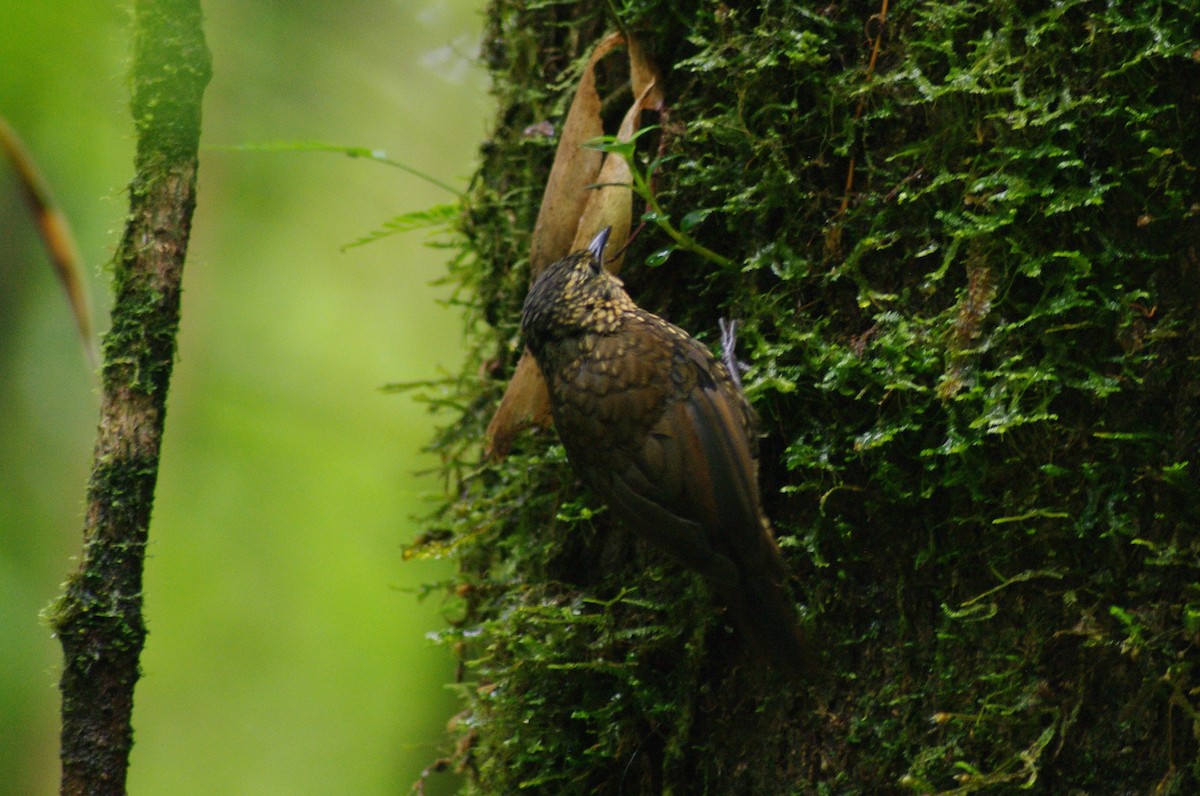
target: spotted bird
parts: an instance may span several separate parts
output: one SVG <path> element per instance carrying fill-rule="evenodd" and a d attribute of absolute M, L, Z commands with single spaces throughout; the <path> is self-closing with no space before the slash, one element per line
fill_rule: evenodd
<path fill-rule="evenodd" d="M 810 676 L 815 670 L 814 656 L 787 588 L 787 572 L 762 508 L 757 481 L 757 451 L 754 414 L 728 370 L 708 349 L 680 328 L 634 304 L 619 279 L 601 267 L 610 229 L 605 227 L 588 246 L 548 266 L 536 279 L 522 307 L 522 333 L 547 382 L 555 426 L 575 472 L 600 495 L 620 522 L 703 576 L 751 650 L 788 674 Z"/>

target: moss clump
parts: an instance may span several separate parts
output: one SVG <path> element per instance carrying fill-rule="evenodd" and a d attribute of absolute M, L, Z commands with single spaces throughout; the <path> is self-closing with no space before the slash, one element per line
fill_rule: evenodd
<path fill-rule="evenodd" d="M 658 268 L 638 266 L 667 243 L 651 226 L 633 245 L 625 282 L 640 304 L 713 341 L 719 316 L 741 318 L 747 391 L 763 419 L 763 492 L 800 588 L 825 637 L 830 682 L 801 695 L 739 659 L 695 578 L 631 541 L 575 481 L 552 433 L 527 433 L 505 463 L 478 464 L 478 442 L 519 352 L 517 322 L 528 278 L 527 243 L 555 142 L 522 135 L 527 125 L 561 118 L 586 49 L 608 25 L 603 4 L 493 2 L 486 51 L 500 112 L 461 225 L 463 252 L 452 273 L 469 308 L 473 358 L 448 398 L 455 413 L 436 441 L 455 486 L 423 550 L 457 558 L 465 613 L 445 634 L 464 654 L 471 792 L 879 793 L 900 792 L 1195 792 L 1199 786 L 1196 662 L 1200 628 L 1200 43 L 1190 2 L 933 3 L 892 7 L 881 21 L 879 5 L 769 2 L 752 11 L 721 4 L 629 0 L 619 5 L 623 23 L 649 46 L 664 74 L 671 111 L 663 126 L 669 160 L 656 177 L 659 204 L 729 266 L 677 251 Z"/>

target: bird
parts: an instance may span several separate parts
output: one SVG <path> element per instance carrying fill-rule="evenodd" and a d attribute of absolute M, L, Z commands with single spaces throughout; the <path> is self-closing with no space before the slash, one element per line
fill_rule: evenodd
<path fill-rule="evenodd" d="M 638 536 L 701 575 L 754 656 L 790 676 L 809 677 L 816 673 L 816 657 L 789 591 L 787 570 L 762 506 L 758 483 L 756 417 L 740 387 L 740 380 L 701 343 L 679 327 L 635 304 L 618 277 L 602 267 L 610 226 L 597 233 L 589 245 L 547 266 L 534 280 L 523 305 L 520 331 L 547 384 L 554 424 L 569 461 L 579 478 L 600 496 L 615 517 Z"/>

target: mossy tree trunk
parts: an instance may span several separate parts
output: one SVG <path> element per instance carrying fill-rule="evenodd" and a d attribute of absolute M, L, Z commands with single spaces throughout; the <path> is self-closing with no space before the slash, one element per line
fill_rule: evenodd
<path fill-rule="evenodd" d="M 629 538 L 573 476 L 552 432 L 527 432 L 505 462 L 478 464 L 478 441 L 519 353 L 518 318 L 528 279 L 528 240 L 555 143 L 525 129 L 563 116 L 582 57 L 614 21 L 605 3 L 494 1 L 484 55 L 495 76 L 499 112 L 463 223 L 464 255 L 457 264 L 475 357 L 457 384 L 455 421 L 437 438 L 457 487 L 425 545 L 457 556 L 465 612 L 446 634 L 466 661 L 462 755 L 474 793 L 891 793 L 895 792 L 1200 793 L 1200 534 L 1200 31 L 1192 2 L 806 3 L 629 2 L 615 5 L 663 70 L 670 112 L 663 122 L 667 159 L 656 175 L 658 201 L 675 222 L 694 212 L 691 235 L 732 262 L 725 267 L 678 250 L 658 268 L 639 265 L 669 242 L 650 225 L 634 243 L 623 276 L 636 301 L 715 344 L 720 316 L 742 319 L 739 356 L 750 364 L 745 387 L 763 422 L 763 493 L 801 597 L 821 636 L 828 680 L 800 690 L 747 662 L 695 577 Z"/>
<path fill-rule="evenodd" d="M 136 174 L 130 186 L 130 212 L 121 244 L 113 260 L 114 301 L 111 328 L 105 337 L 100 420 L 89 482 L 81 561 L 49 618 L 63 646 L 61 755 L 61 794 L 124 794 L 133 734 L 133 698 L 146 631 L 142 610 L 142 575 L 179 320 L 182 276 L 195 204 L 202 97 L 211 75 L 211 59 L 203 33 L 199 0 L 135 0 L 133 6 L 132 113 L 137 133 Z"/>

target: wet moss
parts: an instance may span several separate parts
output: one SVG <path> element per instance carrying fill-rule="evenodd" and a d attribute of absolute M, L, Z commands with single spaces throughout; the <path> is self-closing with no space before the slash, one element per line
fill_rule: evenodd
<path fill-rule="evenodd" d="M 462 757 L 474 793 L 876 793 L 907 792 L 1191 792 L 1199 787 L 1196 659 L 1200 632 L 1200 181 L 1200 41 L 1189 2 L 937 3 L 882 8 L 874 4 L 763 3 L 752 11 L 716 2 L 617 2 L 622 22 L 649 46 L 665 76 L 670 115 L 661 120 L 666 160 L 654 175 L 659 205 L 730 266 L 677 250 L 657 268 L 638 265 L 670 243 L 651 224 L 634 243 L 624 277 L 637 301 L 712 342 L 721 316 L 740 318 L 746 388 L 763 421 L 763 492 L 799 589 L 822 634 L 830 679 L 802 693 L 743 661 L 696 579 L 629 538 L 574 479 L 552 432 L 527 432 L 504 463 L 479 463 L 480 438 L 520 352 L 517 324 L 528 278 L 527 243 L 556 142 L 524 131 L 541 120 L 560 121 L 588 47 L 612 21 L 606 4 L 495 1 L 484 56 L 495 77 L 497 119 L 459 225 L 460 255 L 450 273 L 467 312 L 472 359 L 438 402 L 449 408 L 433 446 L 445 459 L 450 494 L 415 552 L 455 558 L 462 609 L 443 636 L 464 658 Z M 616 67 L 600 76 L 611 88 L 622 80 Z"/>

